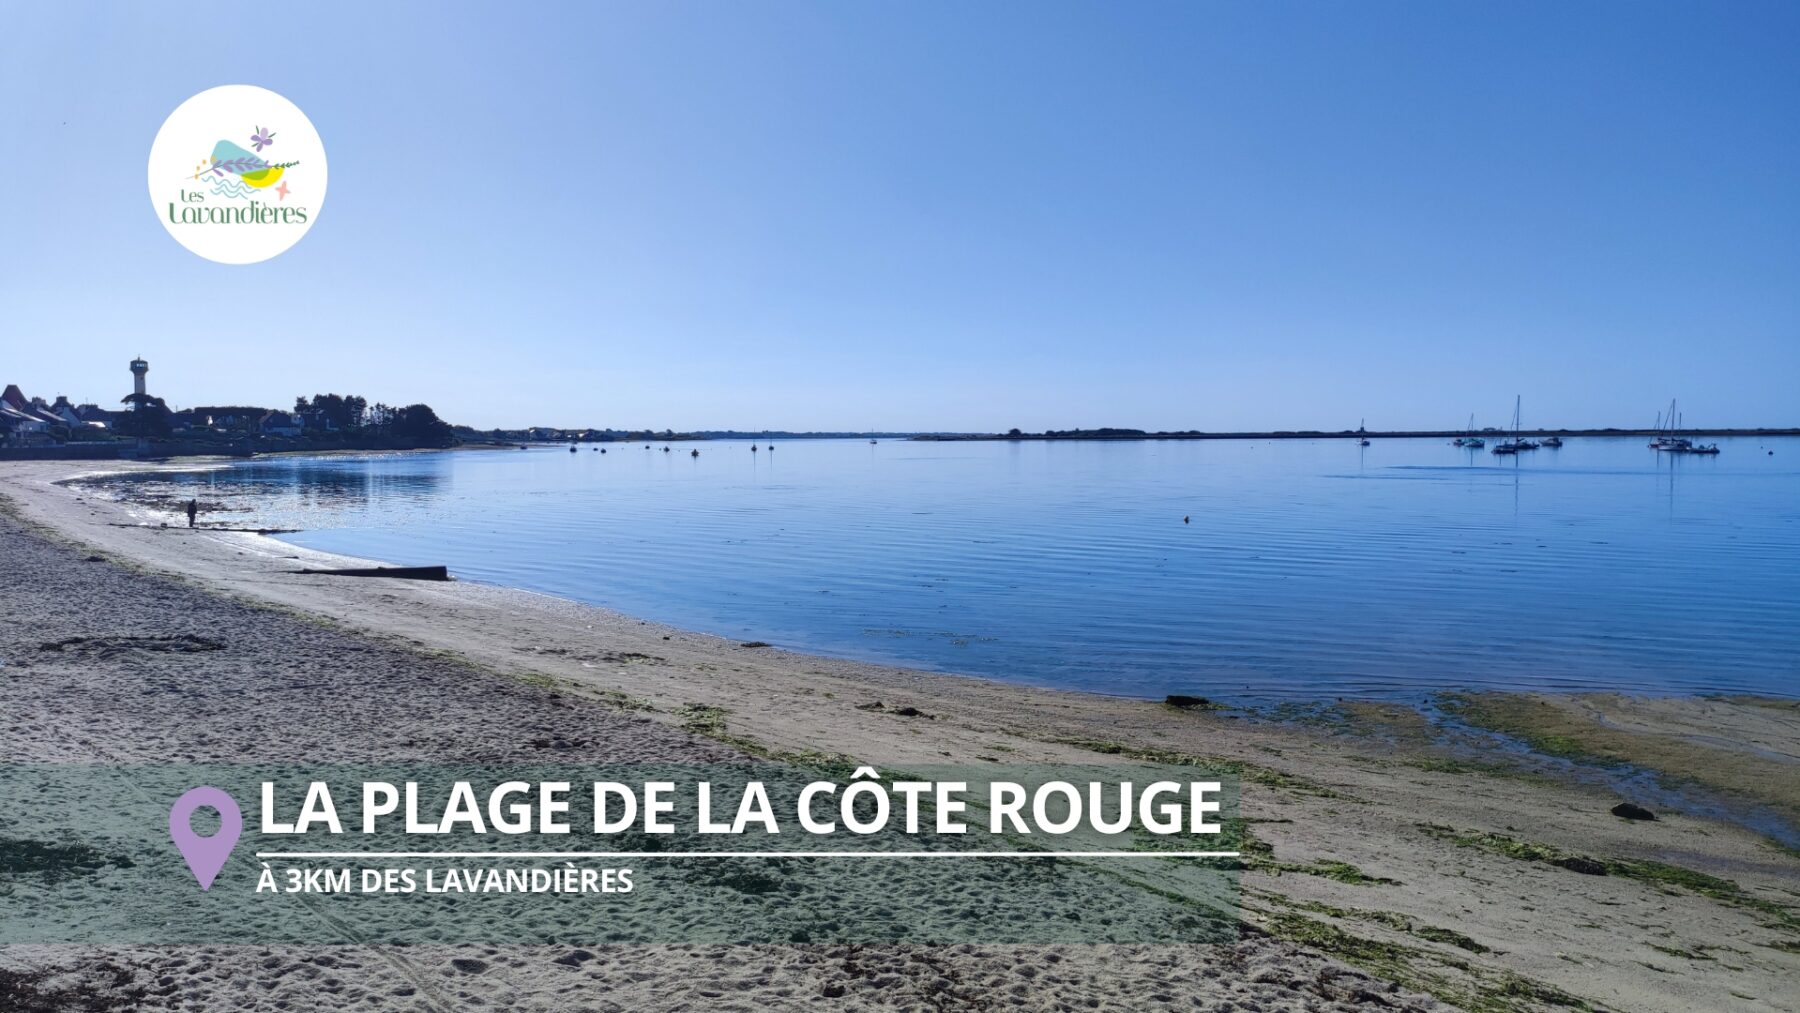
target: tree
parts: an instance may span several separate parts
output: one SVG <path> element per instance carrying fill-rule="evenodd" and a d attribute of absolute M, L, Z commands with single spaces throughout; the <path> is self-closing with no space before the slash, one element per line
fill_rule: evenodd
<path fill-rule="evenodd" d="M 135 392 L 121 399 L 121 403 L 133 405 L 133 410 L 127 413 L 116 423 L 116 427 L 125 434 L 145 438 L 166 438 L 172 433 L 172 415 L 163 398 Z"/>
<path fill-rule="evenodd" d="M 347 432 L 358 430 L 364 426 L 367 403 L 360 395 L 314 394 L 310 399 L 303 397 L 295 398 L 295 412 L 306 416 L 315 426 Z"/>
<path fill-rule="evenodd" d="M 395 436 L 419 446 L 442 447 L 452 446 L 455 442 L 454 433 L 450 425 L 439 418 L 433 409 L 422 403 L 404 407 L 395 412 L 392 427 Z"/>

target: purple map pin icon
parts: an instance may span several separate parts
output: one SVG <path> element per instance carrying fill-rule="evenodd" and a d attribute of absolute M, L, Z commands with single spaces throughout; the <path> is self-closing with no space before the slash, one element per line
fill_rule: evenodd
<path fill-rule="evenodd" d="M 204 892 L 208 890 L 230 855 L 242 832 L 242 812 L 228 793 L 215 787 L 201 786 L 190 789 L 175 802 L 169 816 L 170 835 Z M 201 806 L 211 806 L 220 813 L 220 827 L 215 835 L 206 838 L 194 833 L 190 825 L 191 815 Z"/>

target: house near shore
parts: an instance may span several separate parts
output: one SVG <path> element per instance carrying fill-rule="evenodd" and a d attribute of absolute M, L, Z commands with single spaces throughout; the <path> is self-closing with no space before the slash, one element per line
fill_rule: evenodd
<path fill-rule="evenodd" d="M 74 412 L 76 416 L 83 424 L 93 428 L 110 430 L 115 427 L 119 413 L 103 409 L 92 403 L 85 403 L 74 407 Z"/>
<path fill-rule="evenodd" d="M 40 399 L 28 399 L 16 384 L 8 384 L 0 394 L 0 438 L 11 445 L 24 445 L 50 441 L 51 427 L 67 425 L 63 419 L 49 411 L 49 406 Z"/>
<path fill-rule="evenodd" d="M 238 432 L 255 432 L 260 430 L 262 419 L 271 412 L 266 408 L 247 406 L 197 406 L 188 410 L 193 428 Z"/>
<path fill-rule="evenodd" d="M 57 418 L 60 424 L 73 427 L 82 425 L 81 421 L 75 413 L 74 408 L 65 395 L 58 395 L 53 403 L 45 403 L 41 397 L 34 397 L 30 400 L 35 407 Z"/>
<path fill-rule="evenodd" d="M 327 433 L 337 432 L 340 426 L 322 409 L 309 409 L 295 413 L 296 417 L 300 418 L 305 429 Z"/>
<path fill-rule="evenodd" d="M 27 397 L 16 384 L 8 384 L 0 394 L 0 444 L 15 446 L 50 445 L 79 431 L 100 432 L 111 430 L 117 419 L 117 413 L 104 410 L 93 404 L 76 405 L 65 395 L 58 395 L 53 402 L 38 396 Z"/>
<path fill-rule="evenodd" d="M 8 384 L 0 394 L 0 405 L 7 411 L 18 417 L 27 418 L 34 422 L 48 425 L 59 424 L 63 421 L 49 411 L 49 405 L 40 398 L 27 398 L 16 384 Z"/>
<path fill-rule="evenodd" d="M 72 431 L 78 429 L 106 430 L 112 428 L 112 413 L 103 411 L 94 404 L 74 405 L 66 395 L 58 395 L 53 403 L 44 406 L 48 413 L 55 416 Z M 38 398 L 33 398 L 32 401 L 35 406 L 42 401 Z"/>
<path fill-rule="evenodd" d="M 265 435 L 291 437 L 299 437 L 304 433 L 305 421 L 301 415 L 295 413 L 276 411 L 270 411 L 259 421 L 260 431 Z"/>
<path fill-rule="evenodd" d="M 302 414 L 251 406 L 199 406 L 173 413 L 171 425 L 179 429 L 297 438 L 303 435 L 308 427 L 308 421 Z"/>

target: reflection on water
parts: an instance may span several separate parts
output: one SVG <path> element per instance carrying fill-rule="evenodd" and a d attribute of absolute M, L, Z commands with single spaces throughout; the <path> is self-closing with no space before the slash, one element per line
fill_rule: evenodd
<path fill-rule="evenodd" d="M 555 449 L 259 461 L 163 480 L 170 490 L 243 508 L 248 524 L 306 529 L 290 539 L 307 546 L 410 564 L 446 563 L 461 577 L 534 588 L 689 627 L 820 652 L 1144 697 L 1179 692 L 1239 699 L 1418 694 L 1456 686 L 1796 694 L 1800 616 L 1800 439 L 1723 440 L 1718 458 L 1659 456 L 1638 439 L 1571 439 L 1566 447 L 1507 458 L 1427 440 L 1218 441 L 1117 443 L 951 443 L 795 441 L 752 455 L 748 443 L 701 443 L 702 456 L 615 444 L 604 453 Z"/>
<path fill-rule="evenodd" d="M 377 500 L 389 506 L 410 501 L 416 504 L 427 501 L 448 478 L 449 470 L 435 466 L 405 471 L 391 466 L 406 460 L 396 455 L 389 457 L 290 458 L 247 462 L 236 466 L 181 473 L 166 472 L 105 477 L 87 483 L 101 487 L 130 488 L 132 499 L 161 505 L 174 504 L 194 497 L 213 510 L 241 513 L 315 517 L 368 508 Z"/>

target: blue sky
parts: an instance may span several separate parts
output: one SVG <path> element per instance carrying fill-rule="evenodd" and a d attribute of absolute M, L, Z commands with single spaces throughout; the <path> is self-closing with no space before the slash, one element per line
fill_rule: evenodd
<path fill-rule="evenodd" d="M 127 391 L 130 356 L 151 360 L 151 389 L 175 403 L 289 403 L 295 394 L 347 390 L 390 402 L 428 401 L 459 423 L 758 429 L 1257 428 L 1427 427 L 1500 422 L 1523 393 L 1528 424 L 1645 424 L 1675 395 L 1693 424 L 1800 424 L 1800 60 L 1800 6 L 1792 3 L 1000 3 L 312 4 L 252 10 L 0 0 L 0 377 L 34 392 L 113 402 Z M 257 266 L 219 266 L 184 251 L 159 226 L 143 183 L 149 145 L 166 114 L 196 91 L 234 82 L 280 91 L 309 114 L 331 157 L 330 193 L 315 228 L 288 253 Z"/>

